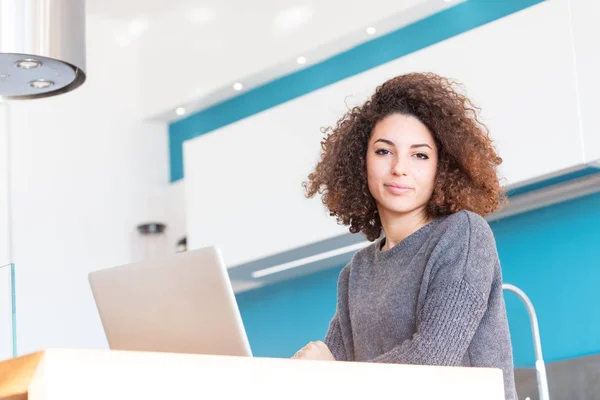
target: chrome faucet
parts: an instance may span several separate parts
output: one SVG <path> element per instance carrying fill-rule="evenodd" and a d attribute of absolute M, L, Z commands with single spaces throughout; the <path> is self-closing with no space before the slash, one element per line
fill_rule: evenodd
<path fill-rule="evenodd" d="M 542 354 L 542 349 L 540 336 L 537 317 L 532 303 L 526 294 L 519 288 L 511 284 L 502 284 L 503 289 L 517 294 L 525 305 L 529 314 L 532 330 L 535 351 L 536 361 L 535 365 L 539 396 L 539 400 L 550 400 L 547 377 L 545 365 Z"/>

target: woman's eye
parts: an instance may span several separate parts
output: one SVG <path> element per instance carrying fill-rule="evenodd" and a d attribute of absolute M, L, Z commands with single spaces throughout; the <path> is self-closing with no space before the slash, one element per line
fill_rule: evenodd
<path fill-rule="evenodd" d="M 379 149 L 375 151 L 376 154 L 383 155 L 390 154 L 390 152 L 386 149 Z"/>
<path fill-rule="evenodd" d="M 429 159 L 428 155 L 424 153 L 419 153 L 415 154 L 416 157 L 420 159 L 426 160 Z"/>

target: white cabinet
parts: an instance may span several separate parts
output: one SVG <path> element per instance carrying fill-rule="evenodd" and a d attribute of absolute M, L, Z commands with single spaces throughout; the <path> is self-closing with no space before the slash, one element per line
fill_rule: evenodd
<path fill-rule="evenodd" d="M 600 161 L 600 120 L 597 115 L 600 104 L 597 97 L 600 90 L 600 76 L 598 72 L 600 68 L 600 51 L 598 47 L 598 39 L 600 35 L 600 26 L 597 22 L 600 18 L 600 3 L 586 0 L 569 0 L 571 12 L 577 76 L 581 109 L 581 126 L 583 134 L 585 158 L 586 162 Z"/>

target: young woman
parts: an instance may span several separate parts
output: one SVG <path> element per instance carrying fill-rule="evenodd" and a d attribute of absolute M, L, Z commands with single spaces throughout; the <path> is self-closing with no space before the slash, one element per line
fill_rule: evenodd
<path fill-rule="evenodd" d="M 337 308 L 323 342 L 312 342 L 296 353 L 296 359 L 334 360 L 450 366 L 494 367 L 503 369 L 506 399 L 516 399 L 511 342 L 502 290 L 502 276 L 493 233 L 483 217 L 503 204 L 505 197 L 498 180 L 497 168 L 502 161 L 495 151 L 485 126 L 478 121 L 477 108 L 457 89 L 455 83 L 437 75 L 413 73 L 396 77 L 382 84 L 366 103 L 349 111 L 329 133 L 322 143 L 322 157 L 305 186 L 309 198 L 319 193 L 331 213 L 353 233 L 361 232 L 373 243 L 355 254 L 339 275 Z"/>

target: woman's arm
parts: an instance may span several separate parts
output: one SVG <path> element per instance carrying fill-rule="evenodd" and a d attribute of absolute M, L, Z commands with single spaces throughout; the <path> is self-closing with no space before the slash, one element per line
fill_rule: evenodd
<path fill-rule="evenodd" d="M 343 268 L 338 277 L 337 292 L 337 302 L 336 311 L 332 319 L 327 333 L 324 342 L 330 350 L 337 361 L 352 361 L 352 348 L 348 348 L 351 346 L 350 320 L 348 306 L 348 291 L 351 263 Z"/>
<path fill-rule="evenodd" d="M 486 302 L 478 291 L 465 280 L 452 282 L 434 289 L 428 297 L 421 313 L 420 324 L 418 329 L 411 339 L 370 361 L 373 362 L 411 364 L 424 365 L 443 365 L 452 366 L 460 364 L 486 310 Z"/>
<path fill-rule="evenodd" d="M 329 328 L 324 340 L 324 342 L 327 346 L 336 360 L 339 361 L 348 361 L 344 344 L 337 312 L 336 312 L 332 320 L 331 320 Z"/>

